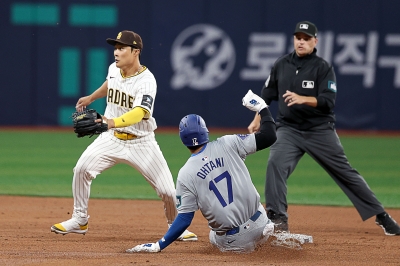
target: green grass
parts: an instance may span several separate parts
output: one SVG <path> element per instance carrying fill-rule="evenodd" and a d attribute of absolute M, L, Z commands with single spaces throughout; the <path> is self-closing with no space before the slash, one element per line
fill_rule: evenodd
<path fill-rule="evenodd" d="M 45 132 L 33 131 L 0 131 L 0 194 L 13 195 L 72 197 L 71 187 L 73 167 L 81 154 L 95 138 L 76 138 L 73 133 L 52 131 Z M 362 174 L 373 191 L 385 207 L 400 208 L 400 161 L 400 137 L 363 137 L 341 136 L 341 140 L 350 163 L 355 168 Z M 350 201 L 323 169 L 307 155 L 305 155 L 288 181 L 288 200 L 290 204 L 332 205 L 337 206 L 352 206 Z M 98 176 L 92 183 L 91 198 L 153 199 L 158 199 L 156 193 L 140 174 L 134 169 L 125 165 L 117 165 Z M 155 132 L 156 136 L 169 165 L 174 178 L 189 156 L 189 152 L 181 143 L 177 134 Z M 253 181 L 260 195 L 264 201 L 264 191 L 265 173 L 269 149 L 251 155 L 246 159 L 246 163 L 252 176 Z M 223 134 L 211 134 L 212 140 Z"/>

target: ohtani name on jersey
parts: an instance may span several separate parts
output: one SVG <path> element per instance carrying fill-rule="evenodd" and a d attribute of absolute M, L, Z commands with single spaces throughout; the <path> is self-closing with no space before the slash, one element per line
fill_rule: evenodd
<path fill-rule="evenodd" d="M 224 161 L 222 156 L 221 158 L 217 158 L 213 161 L 214 160 L 211 160 L 207 163 L 204 164 L 203 167 L 201 167 L 197 173 L 197 176 L 203 179 L 205 179 L 208 174 L 213 170 L 220 167 L 224 167 Z"/>
<path fill-rule="evenodd" d="M 122 107 L 133 108 L 134 97 L 127 94 L 118 90 L 118 89 L 109 88 L 108 91 L 107 102 L 109 103 L 113 103 Z"/>

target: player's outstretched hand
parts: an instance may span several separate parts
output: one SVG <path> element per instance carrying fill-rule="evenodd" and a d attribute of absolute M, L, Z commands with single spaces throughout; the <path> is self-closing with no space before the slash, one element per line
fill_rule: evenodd
<path fill-rule="evenodd" d="M 160 252 L 161 250 L 158 242 L 154 243 L 150 243 L 138 245 L 130 249 L 126 250 L 127 253 L 140 253 L 138 252 L 145 253 L 153 253 Z"/>
<path fill-rule="evenodd" d="M 253 111 L 258 112 L 263 109 L 267 107 L 269 107 L 268 106 L 262 98 L 255 94 L 254 94 L 250 89 L 244 97 L 243 96 L 242 102 L 243 106 L 244 106 Z"/>

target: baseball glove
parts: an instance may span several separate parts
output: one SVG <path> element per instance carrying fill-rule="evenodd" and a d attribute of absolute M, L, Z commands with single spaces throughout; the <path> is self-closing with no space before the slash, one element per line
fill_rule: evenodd
<path fill-rule="evenodd" d="M 95 120 L 100 119 L 102 120 L 102 117 L 96 110 L 92 109 L 88 109 L 80 112 L 77 111 L 72 114 L 73 123 L 74 131 L 76 134 L 78 138 L 87 136 L 92 137 L 93 135 L 97 135 L 102 133 L 108 130 L 108 126 L 106 123 L 102 122 L 95 122 Z"/>

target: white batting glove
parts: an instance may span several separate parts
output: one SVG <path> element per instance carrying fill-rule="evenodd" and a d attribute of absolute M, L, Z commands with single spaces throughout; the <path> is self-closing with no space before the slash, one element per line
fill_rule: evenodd
<path fill-rule="evenodd" d="M 244 97 L 243 96 L 242 102 L 243 106 L 244 106 L 253 111 L 258 112 L 263 109 L 267 107 L 269 107 L 268 106 L 262 98 L 255 94 L 254 94 L 250 89 Z"/>
<path fill-rule="evenodd" d="M 161 250 L 158 242 L 154 243 L 149 243 L 138 245 L 130 249 L 126 250 L 127 253 L 153 253 L 160 252 Z"/>

